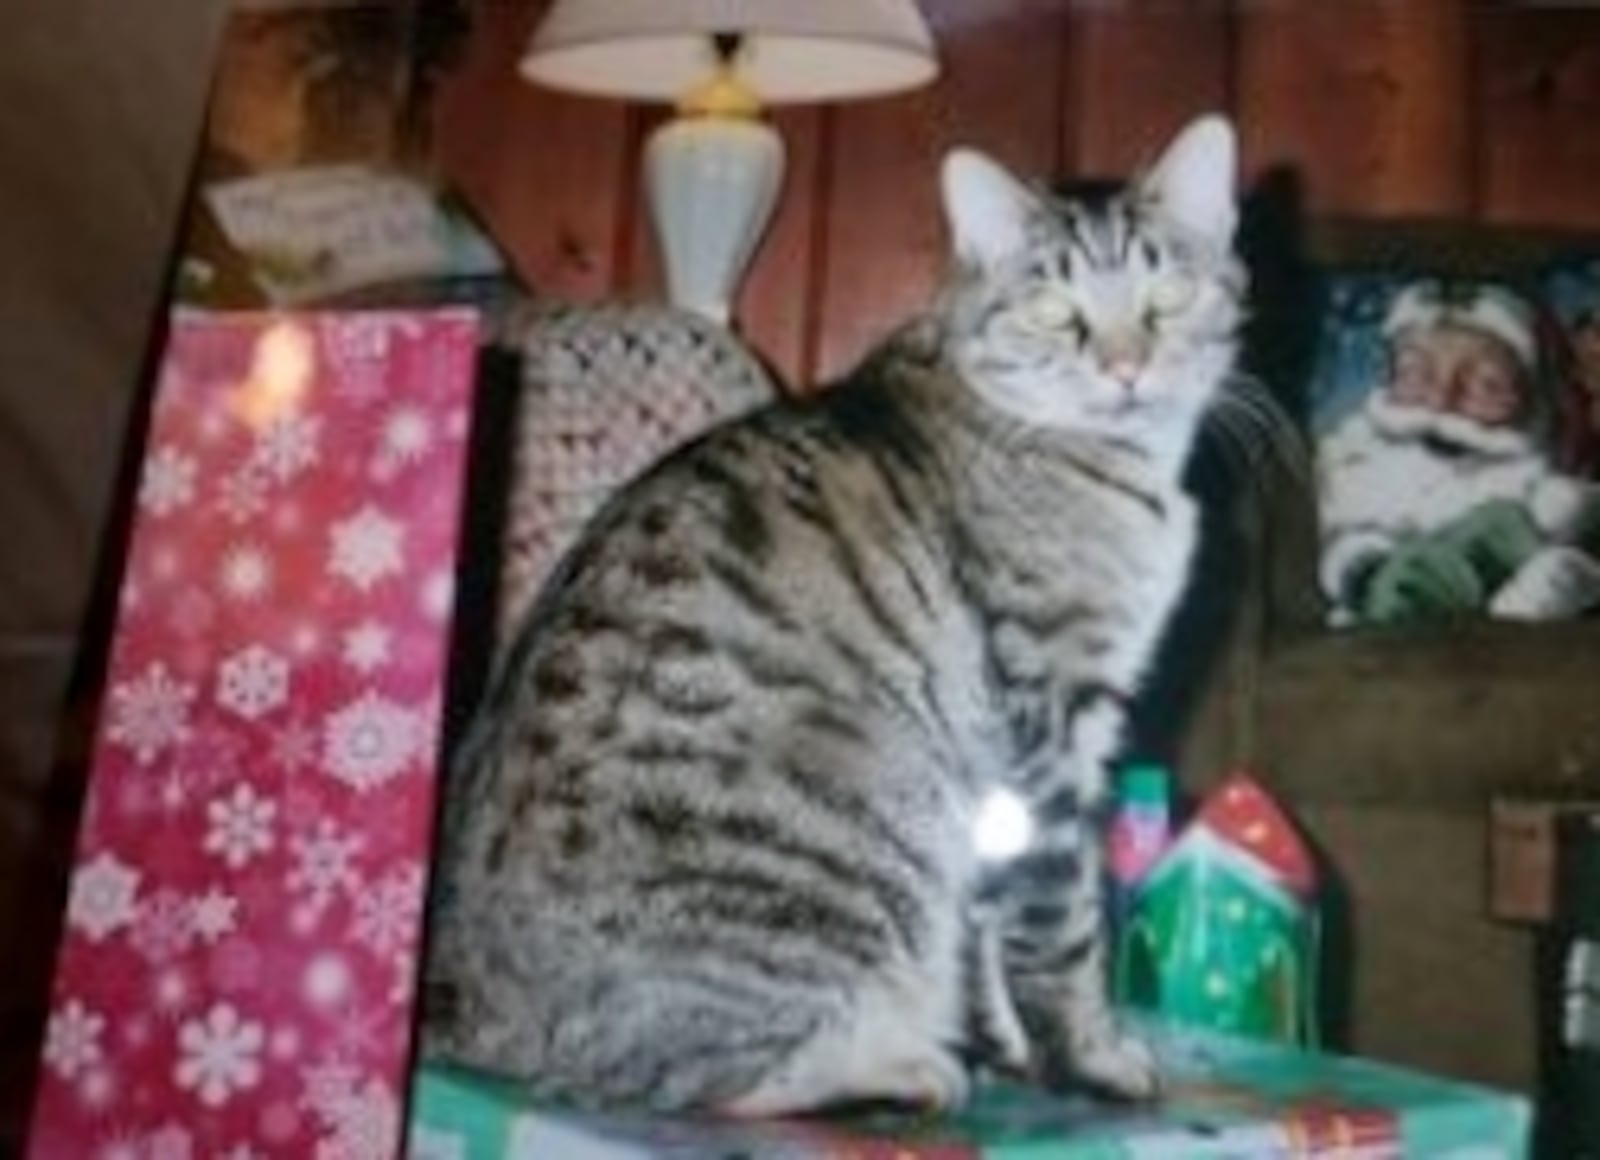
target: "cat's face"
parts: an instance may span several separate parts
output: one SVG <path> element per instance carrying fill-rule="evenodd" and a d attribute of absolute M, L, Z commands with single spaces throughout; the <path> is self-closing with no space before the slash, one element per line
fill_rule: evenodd
<path fill-rule="evenodd" d="M 1023 186 L 995 163 L 970 151 L 953 152 L 944 165 L 944 195 L 959 267 L 945 302 L 952 355 L 965 380 L 990 403 L 1030 423 L 1093 433 L 1163 453 L 1181 455 L 1232 361 L 1243 287 L 1242 271 L 1230 252 L 1235 221 L 1233 133 L 1224 121 L 1206 117 L 1179 135 L 1149 175 L 1121 192 L 1096 202 L 1051 198 Z"/>

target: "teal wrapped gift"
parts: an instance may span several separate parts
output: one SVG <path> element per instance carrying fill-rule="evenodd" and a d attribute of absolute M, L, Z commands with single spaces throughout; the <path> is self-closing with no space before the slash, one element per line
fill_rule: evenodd
<path fill-rule="evenodd" d="M 1062 1098 L 1012 1084 L 981 1084 L 970 1107 L 957 1117 L 880 1116 L 745 1124 L 592 1114 L 529 1105 L 514 1086 L 448 1068 L 424 1066 L 414 1081 L 411 1160 L 800 1160 L 1390 1160 L 1522 1160 L 1527 1154 L 1531 1110 L 1523 1098 L 1361 1060 L 1322 1054 L 1200 1029 L 1136 1020 L 1159 1051 L 1171 1081 L 1171 1094 L 1160 1106 L 1133 1108 Z"/>

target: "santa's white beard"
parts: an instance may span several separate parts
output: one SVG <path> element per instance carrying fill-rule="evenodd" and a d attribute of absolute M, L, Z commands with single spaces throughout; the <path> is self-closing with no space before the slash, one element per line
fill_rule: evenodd
<path fill-rule="evenodd" d="M 1529 503 L 1534 487 L 1553 472 L 1548 459 L 1532 436 L 1523 431 L 1487 428 L 1468 420 L 1396 405 L 1375 395 L 1322 440 L 1318 451 L 1324 534 L 1335 537 L 1359 528 L 1396 538 L 1438 528 L 1491 499 Z"/>
<path fill-rule="evenodd" d="M 1373 392 L 1366 403 L 1366 411 L 1379 435 L 1394 443 L 1416 443 L 1425 440 L 1490 459 L 1508 459 L 1524 457 L 1537 452 L 1539 443 L 1531 432 L 1511 426 L 1490 426 L 1462 415 L 1398 402 L 1383 391 Z"/>

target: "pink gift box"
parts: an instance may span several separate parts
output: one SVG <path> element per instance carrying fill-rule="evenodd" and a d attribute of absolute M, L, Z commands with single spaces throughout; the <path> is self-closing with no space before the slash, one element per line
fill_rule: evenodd
<path fill-rule="evenodd" d="M 176 317 L 155 396 L 40 1071 L 29 1155 L 50 1160 L 243 1160 L 264 1157 L 381 1160 L 398 1148 L 409 1063 L 412 1003 L 427 867 L 479 328 L 471 311 Z"/>

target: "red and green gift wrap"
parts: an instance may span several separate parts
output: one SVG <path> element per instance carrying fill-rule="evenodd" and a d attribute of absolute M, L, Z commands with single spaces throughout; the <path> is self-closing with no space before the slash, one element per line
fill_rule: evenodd
<path fill-rule="evenodd" d="M 1013 1084 L 979 1084 L 970 1105 L 954 1117 L 881 1116 L 742 1124 L 583 1114 L 531 1103 L 521 1086 L 446 1068 L 425 1067 L 417 1078 L 412 1111 L 411 1160 L 533 1160 L 577 1155 L 592 1160 L 690 1160 L 735 1154 L 753 1160 L 1401 1160 L 1524 1160 L 1531 1112 L 1523 1098 L 1384 1066 L 1135 1016 L 1138 1029 L 1157 1050 L 1171 1089 L 1156 1105 L 1107 1105 L 1061 1097 Z"/>
<path fill-rule="evenodd" d="M 466 454 L 479 341 L 476 315 L 456 310 L 302 315 L 182 315 L 175 318 L 156 388 L 49 1016 L 29 1148 L 34 1160 L 266 1160 L 387 1160 L 397 1152 L 404 1115 L 416 951 L 419 943 Z"/>
<path fill-rule="evenodd" d="M 1309 852 L 1289 821 L 1257 782 L 1241 774 L 1226 781 L 1205 800 L 1196 816 L 1137 886 L 1117 935 L 1115 989 L 1120 1000 L 1180 1022 L 1299 1044 L 1316 1042 L 1315 979 L 1319 949 L 1316 875 Z"/>

